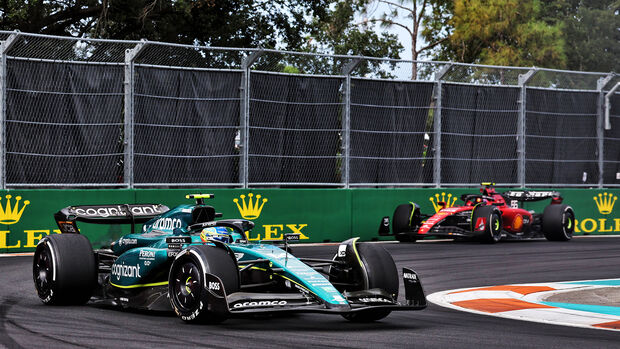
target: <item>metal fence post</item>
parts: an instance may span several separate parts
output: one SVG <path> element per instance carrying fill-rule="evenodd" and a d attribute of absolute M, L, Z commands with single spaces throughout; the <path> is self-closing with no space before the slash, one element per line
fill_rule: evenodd
<path fill-rule="evenodd" d="M 610 130 L 611 128 L 610 116 L 611 110 L 611 96 L 615 94 L 620 88 L 620 82 L 619 82 L 610 90 L 609 90 L 605 96 L 605 106 L 604 129 L 606 130 Z"/>
<path fill-rule="evenodd" d="M 242 64 L 243 75 L 240 88 L 240 148 L 242 153 L 242 157 L 239 166 L 239 179 L 240 183 L 244 189 L 248 188 L 249 174 L 249 142 L 250 138 L 249 131 L 250 105 L 250 78 L 251 72 L 250 68 L 265 51 L 261 49 L 257 49 L 243 59 Z"/>
<path fill-rule="evenodd" d="M 518 79 L 518 84 L 520 88 L 520 99 L 518 100 L 519 108 L 518 127 L 517 131 L 518 135 L 518 140 L 517 151 L 519 159 L 518 160 L 518 182 L 521 188 L 525 188 L 526 173 L 525 175 L 526 159 L 526 116 L 527 111 L 526 108 L 527 88 L 526 84 L 536 73 L 538 69 L 535 68 L 524 74 L 519 74 Z"/>
<path fill-rule="evenodd" d="M 125 50 L 124 81 L 124 167 L 124 182 L 127 188 L 134 188 L 134 99 L 134 77 L 135 79 L 134 63 L 135 59 L 148 43 L 144 39 L 133 48 Z"/>
<path fill-rule="evenodd" d="M 341 181 L 344 187 L 348 189 L 350 186 L 350 144 L 351 102 L 351 74 L 362 61 L 362 58 L 354 58 L 342 67 L 342 74 L 345 75 L 345 79 L 343 91 L 344 105 L 344 115 L 342 119 L 342 128 L 343 132 L 342 147 L 342 158 L 343 156 L 341 167 Z"/>
<path fill-rule="evenodd" d="M 614 78 L 614 74 L 610 72 L 607 76 L 599 78 L 597 82 L 597 90 L 599 94 L 597 105 L 597 118 L 596 129 L 598 145 L 598 165 L 599 173 L 598 188 L 602 188 L 604 180 L 604 137 L 605 117 L 604 113 L 605 95 L 604 90 L 605 86 Z"/>
<path fill-rule="evenodd" d="M 6 55 L 20 34 L 19 31 L 15 31 L 4 41 L 0 43 L 0 52 L 1 56 L 0 69 L 0 104 L 1 102 L 0 114 L 0 189 L 6 189 L 6 163 L 7 165 L 6 156 L 7 147 L 6 138 L 6 123 L 7 101 L 7 60 Z"/>
<path fill-rule="evenodd" d="M 441 149 L 442 107 L 442 84 L 444 76 L 448 73 L 452 66 L 452 64 L 446 64 L 437 73 L 435 77 L 435 89 L 434 93 L 435 109 L 433 116 L 434 134 L 434 156 L 433 179 L 436 188 L 441 187 Z"/>

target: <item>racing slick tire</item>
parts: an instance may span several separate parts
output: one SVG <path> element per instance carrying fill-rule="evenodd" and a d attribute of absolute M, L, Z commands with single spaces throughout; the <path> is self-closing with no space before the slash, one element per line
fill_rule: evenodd
<path fill-rule="evenodd" d="M 392 257 L 383 247 L 377 244 L 365 243 L 353 243 L 357 251 L 356 262 L 348 262 L 351 264 L 361 262 L 362 266 L 354 265 L 350 265 L 355 270 L 360 271 L 355 274 L 356 281 L 362 280 L 365 282 L 357 283 L 357 287 L 352 287 L 339 289 L 339 291 L 358 291 L 368 289 L 379 288 L 386 291 L 397 300 L 399 289 L 399 277 L 397 269 Z M 380 310 L 371 309 L 362 311 L 344 314 L 342 316 L 346 319 L 353 322 L 370 322 L 382 319 L 390 314 L 391 310 Z M 367 281 L 367 286 L 362 274 L 360 274 L 365 272 Z M 336 280 L 330 279 L 330 281 L 338 281 Z"/>
<path fill-rule="evenodd" d="M 396 207 L 392 219 L 392 227 L 396 240 L 400 242 L 415 242 L 417 239 L 411 231 L 413 225 L 418 225 L 421 220 L 419 214 L 419 210 L 415 210 L 415 204 L 410 203 L 408 204 L 402 204 Z"/>
<path fill-rule="evenodd" d="M 552 241 L 568 241 L 572 239 L 575 225 L 575 215 L 572 207 L 565 205 L 554 204 L 556 205 L 548 205 L 544 210 L 542 218 L 542 230 L 547 240 Z"/>
<path fill-rule="evenodd" d="M 239 291 L 239 278 L 238 267 L 226 250 L 218 247 L 205 245 L 191 246 L 177 255 L 170 268 L 168 287 L 169 296 L 172 307 L 176 314 L 184 321 L 190 323 L 219 323 L 227 319 L 227 315 L 210 311 L 208 305 L 209 291 L 206 287 L 205 277 L 207 273 L 217 276 L 222 282 L 225 295 Z"/>
<path fill-rule="evenodd" d="M 53 305 L 81 305 L 86 303 L 91 297 L 97 282 L 97 266 L 95 256 L 89 240 L 85 236 L 77 234 L 55 234 L 44 237 L 38 244 L 33 258 L 33 277 L 37 294 L 44 304 Z"/>
<path fill-rule="evenodd" d="M 472 232 L 476 233 L 481 230 L 478 230 L 479 220 L 483 219 L 484 224 L 483 233 L 481 237 L 481 242 L 492 244 L 499 242 L 502 236 L 502 220 L 501 212 L 494 206 L 480 206 L 475 208 L 472 217 Z"/>

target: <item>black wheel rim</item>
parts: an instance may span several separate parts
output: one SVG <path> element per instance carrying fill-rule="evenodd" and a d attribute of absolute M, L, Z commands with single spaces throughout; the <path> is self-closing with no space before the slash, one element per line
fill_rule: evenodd
<path fill-rule="evenodd" d="M 174 289 L 173 287 L 174 294 L 173 296 L 179 306 L 187 310 L 194 310 L 200 301 L 200 297 L 202 290 L 202 282 L 200 270 L 193 262 L 186 262 L 179 267 L 174 274 Z"/>
<path fill-rule="evenodd" d="M 33 277 L 35 282 L 35 286 L 37 290 L 40 295 L 47 296 L 52 286 L 53 276 L 53 262 L 51 258 L 50 254 L 48 250 L 44 248 L 41 252 L 36 255 L 33 270 Z"/>

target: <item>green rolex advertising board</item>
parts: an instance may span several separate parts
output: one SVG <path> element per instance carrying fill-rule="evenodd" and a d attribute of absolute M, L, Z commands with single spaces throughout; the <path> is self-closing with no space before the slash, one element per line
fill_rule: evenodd
<path fill-rule="evenodd" d="M 32 252 L 40 239 L 49 234 L 60 233 L 52 215 L 62 208 L 73 205 L 106 204 L 159 203 L 171 207 L 185 203 L 192 203 L 184 196 L 193 193 L 214 193 L 216 198 L 206 201 L 226 218 L 243 218 L 255 221 L 255 227 L 247 238 L 251 240 L 280 240 L 286 232 L 300 234 L 301 242 L 338 242 L 358 235 L 363 240 L 391 240 L 391 237 L 378 237 L 378 229 L 382 217 L 391 216 L 395 207 L 401 203 L 414 202 L 420 206 L 423 213 L 435 213 L 439 208 L 438 202 L 445 202 L 447 206 L 459 205 L 461 194 L 477 192 L 479 188 L 411 189 L 256 189 L 149 189 L 121 190 L 117 189 L 99 190 L 39 190 L 29 189 L 0 191 L 0 253 Z M 551 189 L 561 191 L 565 203 L 573 207 L 577 215 L 575 235 L 620 234 L 620 210 L 618 200 L 620 189 Z M 129 225 L 101 225 L 78 223 L 81 233 L 88 237 L 95 248 L 107 246 L 114 240 L 132 230 Z M 541 212 L 550 200 L 525 204 L 526 209 Z M 510 189 L 496 188 L 501 191 Z M 137 224 L 136 230 L 142 228 Z"/>

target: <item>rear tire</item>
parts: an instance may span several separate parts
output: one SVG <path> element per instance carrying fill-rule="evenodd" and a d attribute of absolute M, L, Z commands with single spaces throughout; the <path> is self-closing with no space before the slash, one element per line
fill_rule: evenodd
<path fill-rule="evenodd" d="M 421 220 L 419 216 L 419 211 L 415 212 L 415 204 L 401 204 L 395 209 L 392 220 L 392 228 L 395 238 L 400 242 L 414 242 L 417 240 L 411 231 L 413 226 L 417 226 Z"/>
<path fill-rule="evenodd" d="M 97 267 L 95 257 L 90 242 L 85 236 L 77 234 L 55 234 L 43 238 L 36 247 L 33 263 L 33 278 L 37 294 L 43 303 L 50 305 L 78 305 L 85 304 L 91 297 L 97 282 Z"/>
<path fill-rule="evenodd" d="M 480 242 L 492 244 L 499 242 L 502 236 L 502 225 L 501 212 L 494 206 L 481 206 L 474 208 L 472 219 L 472 232 L 479 232 L 479 222 L 484 222 L 484 234 L 483 234 Z"/>
<path fill-rule="evenodd" d="M 573 209 L 567 205 L 557 205 L 550 205 L 545 208 L 542 218 L 542 230 L 547 240 L 552 241 L 570 241 L 574 232 L 575 222 L 575 215 Z"/>
<path fill-rule="evenodd" d="M 212 246 L 203 245 L 201 246 L 191 246 L 186 250 L 190 253 L 184 253 L 174 260 L 170 269 L 169 278 L 169 298 L 174 311 L 183 321 L 191 323 L 219 323 L 226 320 L 226 316 L 212 312 L 208 310 L 208 291 L 205 287 L 205 273 L 216 275 L 222 281 L 225 293 L 230 294 L 239 291 L 239 275 L 236 263 L 224 249 Z"/>
<path fill-rule="evenodd" d="M 347 291 L 358 291 L 368 289 L 379 288 L 384 290 L 391 294 L 397 300 L 399 289 L 399 277 L 397 269 L 392 257 L 382 246 L 376 244 L 364 243 L 355 244 L 360 259 L 367 276 L 367 285 L 363 283 L 357 288 L 344 289 Z M 378 320 L 384 318 L 390 314 L 391 310 L 369 310 L 351 313 L 341 315 L 346 319 L 353 322 L 369 322 Z M 357 275 L 356 277 L 363 279 L 363 275 Z"/>

